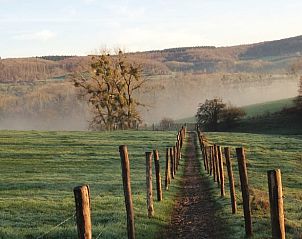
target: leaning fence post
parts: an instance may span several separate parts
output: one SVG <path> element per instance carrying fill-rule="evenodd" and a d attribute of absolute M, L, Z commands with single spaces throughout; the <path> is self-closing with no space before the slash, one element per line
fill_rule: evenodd
<path fill-rule="evenodd" d="M 169 185 L 171 180 L 170 169 L 170 150 L 167 146 L 166 151 L 166 161 L 165 176 L 165 189 L 167 190 L 169 189 Z"/>
<path fill-rule="evenodd" d="M 283 199 L 282 185 L 281 178 L 281 173 L 280 169 L 275 169 L 277 170 L 271 170 L 267 171 L 268 179 L 269 194 L 270 206 L 271 219 L 272 233 L 272 238 L 275 239 L 285 239 L 285 229 L 284 220 Z"/>
<path fill-rule="evenodd" d="M 161 181 L 160 168 L 160 164 L 159 159 L 158 150 L 154 150 L 153 152 L 154 156 L 155 171 L 156 177 L 156 182 L 157 196 L 157 200 L 160 201 L 162 200 L 162 188 Z"/>
<path fill-rule="evenodd" d="M 233 172 L 232 167 L 232 162 L 230 156 L 230 151 L 229 147 L 225 147 L 224 150 L 226 160 L 226 164 L 227 168 L 229 181 L 230 193 L 231 198 L 232 212 L 234 215 L 237 211 L 236 196 L 235 185 Z"/>
<path fill-rule="evenodd" d="M 79 186 L 74 188 L 74 193 L 76 209 L 76 221 L 77 225 L 78 237 L 80 239 L 91 239 L 92 237 L 91 223 L 90 202 L 90 197 L 89 186 L 87 185 L 82 185 L 84 186 Z"/>
<path fill-rule="evenodd" d="M 149 218 L 154 216 L 153 198 L 152 185 L 152 152 L 146 152 L 146 177 L 147 195 L 147 204 L 148 216 Z"/>
<path fill-rule="evenodd" d="M 251 208 L 249 194 L 248 178 L 246 164 L 246 160 L 244 150 L 243 148 L 236 148 L 236 152 L 238 161 L 238 165 L 240 178 L 242 195 L 243 200 L 243 204 L 245 223 L 245 228 L 246 236 L 248 236 L 248 237 L 252 236 L 252 227 L 251 212 Z"/>
<path fill-rule="evenodd" d="M 123 145 L 122 144 L 119 148 L 120 156 L 121 160 L 122 174 L 123 185 L 124 191 L 125 202 L 127 217 L 127 223 L 128 239 L 135 239 L 135 231 L 134 218 L 134 214 L 132 198 L 131 187 L 130 170 L 130 166 L 129 162 L 127 146 Z"/>

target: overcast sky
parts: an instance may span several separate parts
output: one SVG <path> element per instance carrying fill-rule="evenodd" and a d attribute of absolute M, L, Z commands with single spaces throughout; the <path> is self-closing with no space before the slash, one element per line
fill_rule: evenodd
<path fill-rule="evenodd" d="M 0 54 L 1 58 L 14 57 L 51 55 L 86 55 L 104 47 L 111 48 L 120 47 L 129 51 L 138 51 L 187 46 L 198 46 L 207 45 L 224 46 L 278 39 L 294 36 L 302 35 L 302 0 L 296 0 L 150 0 L 18 0 L 0 0 Z"/>

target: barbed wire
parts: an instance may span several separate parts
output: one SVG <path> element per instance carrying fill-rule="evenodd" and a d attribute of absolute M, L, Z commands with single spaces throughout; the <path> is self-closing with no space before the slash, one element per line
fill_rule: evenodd
<path fill-rule="evenodd" d="M 70 220 L 75 217 L 76 214 L 75 213 L 70 217 L 69 217 L 61 222 L 55 226 L 53 227 L 49 230 L 43 234 L 37 237 L 36 239 L 41 239 L 48 234 L 57 228 L 64 224 Z"/>

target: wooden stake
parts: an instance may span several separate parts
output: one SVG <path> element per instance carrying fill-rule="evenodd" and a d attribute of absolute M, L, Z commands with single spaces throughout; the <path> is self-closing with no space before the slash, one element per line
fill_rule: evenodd
<path fill-rule="evenodd" d="M 176 170 L 178 171 L 180 160 L 179 154 L 180 156 L 179 152 L 180 153 L 179 145 L 179 141 L 177 141 L 176 144 L 176 153 L 177 151 L 176 156 L 177 154 L 176 159 Z"/>
<path fill-rule="evenodd" d="M 119 148 L 120 156 L 121 160 L 122 174 L 123 185 L 124 191 L 125 202 L 127 217 L 127 223 L 128 239 L 135 239 L 135 235 L 134 214 L 131 187 L 130 170 L 130 166 L 129 162 L 127 146 L 123 145 L 122 144 Z"/>
<path fill-rule="evenodd" d="M 167 146 L 166 151 L 166 161 L 165 176 L 165 189 L 167 190 L 169 189 L 169 185 L 171 180 L 170 169 L 170 150 Z"/>
<path fill-rule="evenodd" d="M 77 224 L 78 238 L 81 239 L 91 239 L 92 237 L 91 221 L 90 202 L 90 193 L 88 184 L 83 186 L 79 186 L 74 188 L 74 193 L 76 209 L 76 220 Z"/>
<path fill-rule="evenodd" d="M 217 160 L 218 162 L 217 157 L 217 149 L 216 147 L 218 146 L 214 145 L 213 148 L 213 156 L 214 154 L 213 159 L 213 178 L 214 182 L 217 182 L 218 176 L 218 165 Z"/>
<path fill-rule="evenodd" d="M 216 160 L 217 166 L 217 177 L 218 187 L 219 187 L 221 182 L 220 167 L 219 155 L 221 152 L 219 150 L 217 145 L 216 144 L 215 153 Z"/>
<path fill-rule="evenodd" d="M 235 186 L 234 177 L 232 167 L 232 162 L 230 156 L 230 151 L 229 147 L 225 147 L 224 150 L 226 161 L 227 168 L 228 174 L 229 184 L 230 190 L 231 202 L 232 208 L 232 212 L 234 215 L 237 211 L 236 195 Z"/>
<path fill-rule="evenodd" d="M 268 179 L 269 194 L 270 206 L 271 219 L 272 233 L 272 238 L 275 239 L 285 239 L 285 229 L 284 218 L 283 199 L 283 195 L 281 177 L 281 173 L 280 169 L 275 169 L 277 170 L 271 170 L 267 171 Z"/>
<path fill-rule="evenodd" d="M 247 172 L 245 155 L 244 150 L 243 148 L 236 148 L 236 152 L 238 161 L 238 165 L 240 178 L 242 195 L 243 200 L 243 204 L 245 223 L 245 228 L 246 236 L 248 237 L 252 236 L 252 227 L 251 212 L 251 208 L 249 194 L 248 177 Z"/>
<path fill-rule="evenodd" d="M 213 146 L 210 146 L 210 176 L 212 176 L 213 166 L 213 155 L 214 157 L 213 152 Z"/>
<path fill-rule="evenodd" d="M 170 166 L 171 178 L 174 179 L 174 158 L 173 147 L 171 147 L 170 150 Z"/>
<path fill-rule="evenodd" d="M 221 148 L 220 146 L 217 146 L 218 163 L 218 168 L 220 184 L 221 193 L 221 197 L 224 197 L 225 196 L 224 173 L 223 159 L 222 155 Z"/>
<path fill-rule="evenodd" d="M 146 152 L 146 177 L 147 195 L 147 203 L 148 217 L 150 218 L 154 216 L 153 198 L 152 183 L 152 152 Z"/>
<path fill-rule="evenodd" d="M 156 177 L 156 182 L 157 196 L 157 200 L 160 201 L 162 200 L 162 188 L 161 181 L 160 168 L 160 164 L 159 159 L 158 150 L 154 150 L 153 152 L 154 156 L 155 171 Z"/>
<path fill-rule="evenodd" d="M 209 159 L 208 152 L 209 147 L 207 146 L 205 146 L 203 150 L 204 150 L 205 159 L 204 157 L 205 161 L 205 169 L 207 172 L 208 173 L 209 173 L 208 160 Z"/>
<path fill-rule="evenodd" d="M 176 157 L 177 157 L 176 146 L 173 146 L 173 165 L 174 175 L 176 175 L 176 170 L 177 166 L 175 165 L 177 164 L 176 160 L 177 162 Z"/>

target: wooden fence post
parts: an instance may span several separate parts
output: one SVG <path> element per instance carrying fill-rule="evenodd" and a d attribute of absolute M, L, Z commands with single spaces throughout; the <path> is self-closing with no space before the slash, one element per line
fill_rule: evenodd
<path fill-rule="evenodd" d="M 213 150 L 213 146 L 210 146 L 210 174 L 209 172 L 210 176 L 212 176 L 213 168 L 213 155 L 214 157 Z"/>
<path fill-rule="evenodd" d="M 170 166 L 171 178 L 174 179 L 174 160 L 173 147 L 170 147 Z"/>
<path fill-rule="evenodd" d="M 179 160 L 180 162 L 179 155 L 179 143 L 177 140 L 176 145 L 176 169 L 178 172 L 179 164 Z"/>
<path fill-rule="evenodd" d="M 216 146 L 216 154 L 215 152 L 217 167 L 217 176 L 218 188 L 221 183 L 220 167 L 220 162 L 219 160 L 221 159 L 219 159 L 221 151 L 219 151 L 219 149 L 217 145 Z"/>
<path fill-rule="evenodd" d="M 221 193 L 221 197 L 224 197 L 225 196 L 224 173 L 223 159 L 222 155 L 221 148 L 220 146 L 217 146 L 218 163 L 218 168 L 220 184 Z"/>
<path fill-rule="evenodd" d="M 227 168 L 228 174 L 229 184 L 230 190 L 231 202 L 232 208 L 232 212 L 234 215 L 237 211 L 236 196 L 235 185 L 233 172 L 232 167 L 232 162 L 230 156 L 230 151 L 229 147 L 225 147 L 224 150 L 226 161 Z"/>
<path fill-rule="evenodd" d="M 246 160 L 244 150 L 243 148 L 236 148 L 236 152 L 238 161 L 238 165 L 240 178 L 241 188 L 243 201 L 243 205 L 245 222 L 245 228 L 246 236 L 250 237 L 251 235 L 252 237 L 252 227 L 251 212 L 251 208 L 249 194 L 248 178 L 246 164 Z"/>
<path fill-rule="evenodd" d="M 209 149 L 208 151 L 209 147 L 207 146 L 204 147 L 204 151 L 205 159 L 204 157 L 205 163 L 205 169 L 207 172 L 208 173 L 209 173 L 208 160 L 209 158 L 208 153 Z"/>
<path fill-rule="evenodd" d="M 152 183 L 152 152 L 146 152 L 146 177 L 147 195 L 147 204 L 148 216 L 149 218 L 154 216 L 153 198 Z"/>
<path fill-rule="evenodd" d="M 214 143 L 213 150 L 213 156 L 214 154 L 213 159 L 213 176 L 214 182 L 218 182 L 218 165 L 217 160 L 218 162 L 217 155 L 217 147 Z"/>
<path fill-rule="evenodd" d="M 168 146 L 166 149 L 166 161 L 165 176 L 165 189 L 167 190 L 169 189 L 169 185 L 171 180 L 170 169 L 170 150 Z"/>
<path fill-rule="evenodd" d="M 275 239 L 285 239 L 285 230 L 284 219 L 283 198 L 282 186 L 281 177 L 281 173 L 280 169 L 275 169 L 277 170 L 271 170 L 267 171 L 268 179 L 269 194 L 270 206 L 271 219 L 272 233 L 272 238 Z"/>
<path fill-rule="evenodd" d="M 135 235 L 134 214 L 131 187 L 130 170 L 130 166 L 129 162 L 127 146 L 123 145 L 122 144 L 119 148 L 120 156 L 121 160 L 122 174 L 123 185 L 124 191 L 125 202 L 127 217 L 127 223 L 128 239 L 135 239 Z"/>
<path fill-rule="evenodd" d="M 183 142 L 183 131 L 181 130 L 179 131 L 180 135 L 180 147 L 182 150 Z"/>
<path fill-rule="evenodd" d="M 154 157 L 155 170 L 156 178 L 156 182 L 157 196 L 157 200 L 160 201 L 162 200 L 162 187 L 161 182 L 160 165 L 158 151 L 159 150 L 155 150 L 153 151 Z"/>
<path fill-rule="evenodd" d="M 177 161 L 176 156 L 177 158 L 176 146 L 173 146 L 173 165 L 174 175 L 176 175 L 176 168 L 177 166 L 176 167 L 177 162 L 175 161 Z"/>
<path fill-rule="evenodd" d="M 207 162 L 206 156 L 207 158 L 206 151 L 206 146 L 203 146 L 201 150 L 202 155 L 203 159 L 203 162 L 205 171 L 207 171 L 207 164 L 206 166 Z"/>
<path fill-rule="evenodd" d="M 214 165 L 214 170 L 216 178 L 217 184 L 218 182 L 218 186 L 219 188 L 220 180 L 219 167 L 219 163 L 218 154 L 217 145 L 214 145 L 213 149 L 213 153 L 214 157 L 213 156 L 214 162 L 213 167 Z"/>
<path fill-rule="evenodd" d="M 76 220 L 77 224 L 78 238 L 81 239 L 91 239 L 92 237 L 91 223 L 90 200 L 90 195 L 89 186 L 87 185 L 82 185 L 84 186 L 79 186 L 74 188 L 74 193 L 76 209 Z"/>

